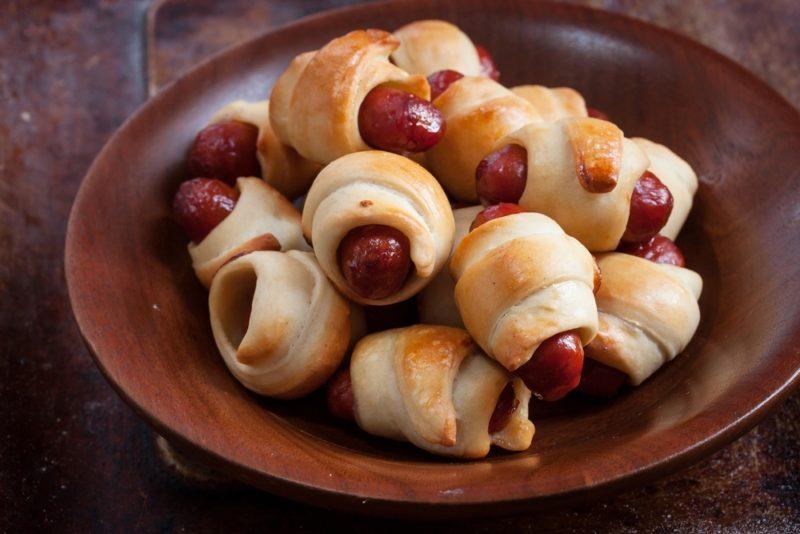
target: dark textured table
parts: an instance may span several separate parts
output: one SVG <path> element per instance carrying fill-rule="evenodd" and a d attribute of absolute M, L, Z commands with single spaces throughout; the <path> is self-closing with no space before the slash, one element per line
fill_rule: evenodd
<path fill-rule="evenodd" d="M 238 485 L 191 482 L 166 466 L 154 445 L 153 435 L 105 383 L 83 346 L 70 313 L 63 276 L 63 239 L 70 205 L 89 163 L 115 128 L 154 91 L 206 55 L 235 42 L 308 13 L 349 2 L 329 0 L 294 2 L 275 0 L 165 0 L 154 5 L 142 0 L 5 0 L 0 9 L 0 305 L 0 530 L 119 531 L 283 529 L 324 530 L 336 523 L 353 530 L 407 530 L 411 525 L 343 515 L 297 504 Z M 800 531 L 800 394 L 795 394 L 764 422 L 735 443 L 693 467 L 657 483 L 601 502 L 536 515 L 435 525 L 438 530 L 579 531 L 710 531 L 773 532 Z M 800 107 L 800 3 L 796 0 L 701 0 L 652 2 L 644 0 L 598 0 L 581 2 L 638 17 L 687 34 L 741 62 Z"/>

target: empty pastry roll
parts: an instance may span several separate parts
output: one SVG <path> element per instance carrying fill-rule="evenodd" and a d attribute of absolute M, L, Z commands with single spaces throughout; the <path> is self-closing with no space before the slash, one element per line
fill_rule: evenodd
<path fill-rule="evenodd" d="M 432 453 L 463 458 L 479 458 L 487 455 L 492 444 L 513 451 L 525 450 L 530 446 L 535 428 L 528 418 L 528 404 L 531 394 L 520 379 L 511 377 L 506 371 L 483 355 L 465 330 L 439 326 L 417 325 L 372 334 L 362 339 L 354 349 L 350 365 L 355 418 L 359 426 L 370 434 L 409 442 Z M 508 384 L 512 385 L 515 407 L 503 428 L 490 433 L 490 422 L 501 395 Z"/>
<path fill-rule="evenodd" d="M 559 333 L 576 331 L 584 346 L 594 338 L 598 327 L 597 310 L 593 293 L 597 268 L 591 254 L 575 239 L 565 233 L 556 222 L 544 215 L 536 213 L 518 213 L 486 222 L 467 234 L 456 248 L 450 263 L 451 274 L 456 281 L 455 300 L 465 327 L 486 353 L 510 371 L 514 371 L 528 361 L 542 342 Z"/>
<path fill-rule="evenodd" d="M 685 349 L 697 329 L 700 315 L 698 301 L 702 288 L 702 279 L 695 271 L 672 265 L 655 263 L 636 256 L 619 253 L 609 253 L 598 256 L 598 263 L 603 277 L 600 289 L 596 296 L 599 315 L 599 330 L 597 336 L 585 349 L 586 356 L 625 373 L 631 385 L 639 385 L 663 365 Z"/>
<path fill-rule="evenodd" d="M 324 275 L 312 253 L 297 251 L 260 251 L 247 254 L 225 265 L 215 277 L 210 290 L 209 307 L 212 332 L 220 353 L 232 374 L 245 386 L 256 393 L 279 398 L 296 398 L 311 392 L 325 382 L 340 364 L 346 352 L 351 336 L 350 307 Z"/>
<path fill-rule="evenodd" d="M 495 81 L 484 77 L 465 77 L 451 84 L 433 103 L 441 112 L 447 122 L 447 129 L 441 141 L 426 153 L 428 166 L 451 196 L 462 202 L 476 202 L 475 171 L 482 158 L 491 151 L 498 140 L 528 123 L 541 120 L 531 104 Z"/>
<path fill-rule="evenodd" d="M 670 216 L 665 226 L 661 229 L 660 234 L 675 240 L 687 218 L 693 203 L 693 199 L 698 187 L 698 178 L 691 166 L 684 160 L 664 145 L 642 138 L 631 138 L 636 143 L 648 157 L 650 161 L 649 171 L 657 176 L 671 192 L 673 199 L 673 208 Z"/>
<path fill-rule="evenodd" d="M 454 297 L 455 283 L 449 269 L 442 269 L 434 278 L 418 295 L 418 310 L 421 323 L 464 328 Z M 454 239 L 451 251 L 451 258 L 453 252 L 463 238 L 469 231 L 470 226 L 479 212 L 483 210 L 483 206 L 472 206 L 453 210 L 455 225 Z"/>
<path fill-rule="evenodd" d="M 646 155 L 636 143 L 624 137 L 623 132 L 611 122 L 590 118 L 570 118 L 551 123 L 533 123 L 519 129 L 501 139 L 493 149 L 497 149 L 510 144 L 519 144 L 527 150 L 527 179 L 519 204 L 523 209 L 542 213 L 552 218 L 570 235 L 576 238 L 591 251 L 606 251 L 615 249 L 625 231 L 629 216 L 632 192 L 637 181 L 647 169 L 650 163 Z"/>
<path fill-rule="evenodd" d="M 275 134 L 270 124 L 269 115 L 269 100 L 250 102 L 238 100 L 228 104 L 221 109 L 212 117 L 210 124 L 228 120 L 235 120 L 249 124 L 258 128 L 257 148 L 257 156 L 262 172 L 262 178 L 289 199 L 293 199 L 306 192 L 315 175 L 321 170 L 319 165 L 307 160 L 298 154 L 293 148 L 282 143 Z"/>
<path fill-rule="evenodd" d="M 209 287 L 216 273 L 223 264 L 238 254 L 256 250 L 311 250 L 302 235 L 300 213 L 291 203 L 276 190 L 259 178 L 238 178 L 236 186 L 239 192 L 239 198 L 232 212 L 199 243 L 190 243 L 188 247 L 194 270 L 198 278 L 205 287 Z"/>
<path fill-rule="evenodd" d="M 572 88 L 564 87 L 550 88 L 539 85 L 524 85 L 511 88 L 512 92 L 532 104 L 540 118 L 544 122 L 554 122 L 563 118 L 578 117 L 587 117 L 587 108 L 584 99 L 581 94 Z"/>
<path fill-rule="evenodd" d="M 438 71 L 447 69 L 456 71 L 466 76 L 479 76 L 481 72 L 480 59 L 475 46 L 469 37 L 455 25 L 441 20 L 419 20 L 404 26 L 395 31 L 393 35 L 399 40 L 400 46 L 390 55 L 393 62 L 408 73 L 426 76 Z"/>
<path fill-rule="evenodd" d="M 309 52 L 297 56 L 277 81 L 272 91 L 270 120 L 277 137 L 311 161 L 326 164 L 346 154 L 369 149 L 359 132 L 358 116 L 360 106 L 366 95 L 377 86 L 387 84 L 427 100 L 430 95 L 430 88 L 424 76 L 409 74 L 389 61 L 389 56 L 399 45 L 399 41 L 389 33 L 378 30 L 357 30 L 333 40 L 317 51 Z"/>
<path fill-rule="evenodd" d="M 380 151 L 365 151 L 347 155 L 326 166 L 316 179 L 307 196 L 302 217 L 303 232 L 312 242 L 314 251 L 323 270 L 344 295 L 361 304 L 384 305 L 408 299 L 422 289 L 444 266 L 452 245 L 454 221 L 447 197 L 433 176 L 421 166 L 402 156 Z M 342 248 L 342 242 L 363 230 L 379 230 L 375 240 L 365 242 L 366 247 L 382 238 L 381 229 L 390 231 L 407 241 L 399 252 L 409 259 L 407 277 L 403 272 L 395 288 L 379 297 L 372 297 L 342 271 L 341 265 L 359 261 L 358 257 L 351 258 Z M 385 265 L 364 264 L 364 269 L 375 268 L 368 272 L 366 282 L 383 280 L 389 273 Z"/>

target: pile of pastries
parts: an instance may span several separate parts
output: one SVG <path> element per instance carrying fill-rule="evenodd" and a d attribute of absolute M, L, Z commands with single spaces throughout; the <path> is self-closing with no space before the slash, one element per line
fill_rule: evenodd
<path fill-rule="evenodd" d="M 324 387 L 331 415 L 351 421 L 370 434 L 409 442 L 432 453 L 463 458 L 485 457 L 492 445 L 516 452 L 530 447 L 534 433 L 528 401 L 554 402 L 572 392 L 609 399 L 625 386 L 638 386 L 686 347 L 698 325 L 701 276 L 685 267 L 682 253 L 673 242 L 688 215 L 698 183 L 693 169 L 669 148 L 644 138 L 629 138 L 601 112 L 588 107 L 576 90 L 529 85 L 505 88 L 492 56 L 452 23 L 424 19 L 390 33 L 373 29 L 353 31 L 296 57 L 277 80 L 267 101 L 233 101 L 215 113 L 188 149 L 189 180 L 180 185 L 173 203 L 174 216 L 191 241 L 188 249 L 196 276 L 209 291 L 210 323 L 218 349 L 231 373 L 248 389 L 273 398 L 294 399 Z M 418 311 L 417 321 L 398 328 L 368 332 L 365 316 L 412 299 Z"/>

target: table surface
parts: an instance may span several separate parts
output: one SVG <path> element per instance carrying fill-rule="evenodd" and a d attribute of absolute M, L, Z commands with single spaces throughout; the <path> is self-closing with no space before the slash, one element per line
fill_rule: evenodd
<path fill-rule="evenodd" d="M 165 466 L 154 445 L 153 434 L 105 382 L 83 346 L 69 308 L 63 273 L 64 234 L 70 206 L 85 170 L 112 132 L 152 93 L 207 54 L 303 15 L 352 2 L 332 0 L 293 2 L 278 0 L 164 0 L 155 4 L 142 0 L 5 0 L 0 11 L 0 291 L 0 531 L 27 531 L 36 526 L 64 531 L 118 531 L 290 529 L 322 530 L 336 522 L 354 531 L 408 529 L 412 524 L 394 521 L 390 523 L 313 508 L 235 484 L 211 487 L 184 479 Z M 800 393 L 796 393 L 755 429 L 711 458 L 657 483 L 603 501 L 532 515 L 436 524 L 438 530 L 637 531 L 717 531 L 768 532 L 800 530 Z M 665 0 L 589 0 L 577 2 L 631 15 L 684 33 L 744 64 L 800 108 L 800 4 L 795 0 Z"/>

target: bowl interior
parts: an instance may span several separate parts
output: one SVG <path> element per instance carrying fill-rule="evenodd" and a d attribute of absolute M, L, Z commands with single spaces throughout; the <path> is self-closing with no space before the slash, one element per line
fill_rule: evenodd
<path fill-rule="evenodd" d="M 160 432 L 225 471 L 267 489 L 322 504 L 352 508 L 374 501 L 373 511 L 395 512 L 410 507 L 435 514 L 461 506 L 493 512 L 623 487 L 686 464 L 744 431 L 796 381 L 799 366 L 796 258 L 800 252 L 799 216 L 800 120 L 796 111 L 742 69 L 708 50 L 665 31 L 610 14 L 571 6 L 488 0 L 371 4 L 318 16 L 247 42 L 198 67 L 146 104 L 111 140 L 90 170 L 74 206 L 68 234 L 67 273 L 74 312 L 88 345 L 111 383 Z M 184 175 L 184 157 L 191 140 L 216 109 L 234 98 L 263 99 L 291 58 L 353 28 L 376 27 L 390 30 L 418 18 L 451 19 L 494 54 L 506 85 L 529 83 L 577 88 L 591 106 L 604 110 L 630 136 L 643 136 L 670 146 L 692 164 L 702 181 L 693 212 L 679 240 L 689 265 L 704 277 L 700 328 L 687 350 L 644 384 L 607 404 L 570 399 L 557 405 L 532 404 L 537 433 L 530 451 L 517 454 L 494 453 L 485 461 L 460 463 L 439 459 L 408 446 L 374 438 L 327 417 L 320 394 L 295 402 L 276 402 L 252 396 L 229 375 L 211 338 L 205 293 L 191 271 L 184 238 L 170 217 L 170 199 Z"/>

